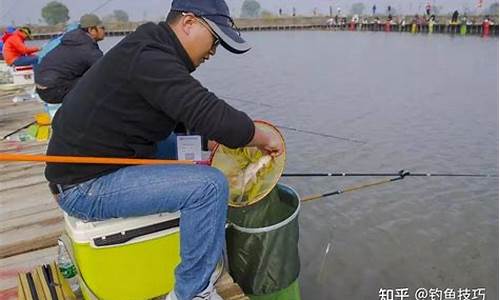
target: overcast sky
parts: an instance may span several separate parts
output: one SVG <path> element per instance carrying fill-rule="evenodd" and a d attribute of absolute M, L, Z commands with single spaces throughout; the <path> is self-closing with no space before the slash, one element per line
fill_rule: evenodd
<path fill-rule="evenodd" d="M 353 2 L 363 2 L 366 6 L 366 14 L 375 3 L 378 11 L 385 11 L 390 4 L 397 11 L 407 14 L 422 13 L 428 0 L 334 0 L 257 0 L 263 8 L 276 14 L 280 7 L 286 13 L 291 13 L 293 7 L 297 9 L 297 14 L 304 15 L 311 15 L 314 9 L 323 14 L 328 14 L 330 5 L 335 11 L 339 8 L 348 13 Z M 124 9 L 129 15 L 131 20 L 152 20 L 156 21 L 164 17 L 170 6 L 171 1 L 167 0 L 59 0 L 69 8 L 71 20 L 76 20 L 83 14 L 99 8 L 95 13 L 102 16 L 112 13 L 114 9 Z M 0 0 L 0 26 L 14 21 L 17 26 L 27 23 L 42 23 L 41 16 L 41 10 L 50 0 Z M 475 12 L 479 0 L 430 0 L 431 4 L 443 7 L 442 12 L 450 12 L 457 9 L 461 12 L 466 8 L 470 11 Z M 233 16 L 239 15 L 243 0 L 226 0 Z M 482 0 L 484 9 L 499 0 Z"/>

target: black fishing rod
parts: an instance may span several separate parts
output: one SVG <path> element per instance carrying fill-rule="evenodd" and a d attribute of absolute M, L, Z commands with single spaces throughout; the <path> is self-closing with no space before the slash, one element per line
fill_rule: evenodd
<path fill-rule="evenodd" d="M 9 133 L 2 138 L 2 140 L 4 140 L 8 138 L 10 136 L 36 123 L 36 121 L 32 121 L 34 122 L 30 122 L 30 123 L 23 126 Z"/>
<path fill-rule="evenodd" d="M 377 177 L 398 176 L 402 171 L 398 173 L 283 173 L 282 176 L 285 177 Z M 494 174 L 465 174 L 443 173 L 412 173 L 408 171 L 403 171 L 408 173 L 404 176 L 423 177 L 475 177 L 494 178 L 498 178 L 498 175 Z"/>
<path fill-rule="evenodd" d="M 338 195 L 362 189 L 379 185 L 387 183 L 393 182 L 404 179 L 405 177 L 410 175 L 409 171 L 402 170 L 397 174 L 397 177 L 392 178 L 388 178 L 378 181 L 359 185 L 348 187 L 347 188 L 321 194 L 316 194 L 304 197 L 301 197 L 301 201 L 304 202 L 318 199 L 334 195 Z"/>

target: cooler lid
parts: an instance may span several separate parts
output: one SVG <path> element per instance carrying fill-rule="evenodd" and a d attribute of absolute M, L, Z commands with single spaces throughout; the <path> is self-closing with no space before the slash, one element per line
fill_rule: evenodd
<path fill-rule="evenodd" d="M 164 213 L 139 217 L 125 218 L 115 218 L 102 221 L 89 222 L 69 216 L 65 212 L 64 217 L 66 230 L 74 242 L 79 243 L 90 243 L 94 246 L 100 247 L 121 245 L 129 242 L 149 239 L 179 231 L 179 225 L 180 211 L 173 213 Z"/>

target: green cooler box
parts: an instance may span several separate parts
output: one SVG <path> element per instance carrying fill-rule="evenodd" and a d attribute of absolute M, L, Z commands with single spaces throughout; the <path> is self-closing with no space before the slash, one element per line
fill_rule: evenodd
<path fill-rule="evenodd" d="M 96 222 L 87 222 L 65 215 L 65 229 L 71 240 L 73 256 L 80 273 L 81 279 L 86 284 L 81 284 L 83 296 L 86 300 L 94 299 L 93 295 L 99 299 L 106 300 L 137 300 L 148 299 L 168 293 L 174 286 L 174 269 L 180 262 L 180 250 L 179 213 L 164 213 L 162 214 L 132 218 L 119 218 Z"/>

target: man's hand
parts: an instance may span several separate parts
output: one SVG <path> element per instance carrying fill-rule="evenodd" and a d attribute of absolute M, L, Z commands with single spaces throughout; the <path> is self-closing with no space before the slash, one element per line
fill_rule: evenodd
<path fill-rule="evenodd" d="M 212 140 L 208 140 L 207 145 L 207 147 L 209 151 L 213 151 L 218 144 L 216 141 Z"/>
<path fill-rule="evenodd" d="M 264 153 L 276 157 L 280 155 L 284 152 L 283 144 L 280 137 L 276 135 L 266 132 L 260 129 L 256 125 L 255 129 L 255 133 L 253 138 L 247 146 L 252 146 L 256 147 Z"/>

